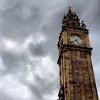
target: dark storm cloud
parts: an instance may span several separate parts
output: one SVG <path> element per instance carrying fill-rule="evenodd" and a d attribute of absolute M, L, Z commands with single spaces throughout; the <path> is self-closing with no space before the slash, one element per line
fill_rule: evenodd
<path fill-rule="evenodd" d="M 13 5 L 12 8 L 6 9 L 4 10 L 6 11 L 1 12 L 1 18 L 5 19 L 4 20 L 2 26 L 3 27 L 2 30 L 3 36 L 7 36 L 8 37 L 20 39 L 21 37 L 21 39 L 26 37 L 30 35 L 31 34 L 36 34 L 40 28 L 44 27 L 45 25 L 49 27 L 45 28 L 49 31 L 45 33 L 48 34 L 53 34 L 54 27 L 52 25 L 55 25 L 55 30 L 57 25 L 54 24 L 54 22 L 57 22 L 58 20 L 56 21 L 54 20 L 56 16 L 57 17 L 59 17 L 55 15 L 56 12 L 61 12 L 60 8 L 62 8 L 62 6 L 58 8 L 54 5 L 53 5 L 51 1 L 51 5 L 48 4 L 50 3 L 44 1 L 40 2 L 39 0 L 36 1 L 36 0 L 27 1 L 29 0 L 17 0 L 19 1 L 13 0 L 14 4 L 11 5 Z M 52 9 L 54 8 L 55 10 L 54 12 L 51 11 L 53 11 Z M 55 16 L 55 17 L 53 16 L 52 15 L 53 13 Z M 43 6 L 44 4 L 45 3 L 45 6 Z M 12 1 L 7 1 L 10 2 Z M 52 8 L 48 8 L 50 7 L 51 7 Z M 54 7 L 53 8 L 52 7 L 52 6 Z M 51 23 L 53 22 L 53 24 Z M 57 11 L 56 10 L 57 9 Z"/>
<path fill-rule="evenodd" d="M 8 95 L 5 93 L 4 94 L 1 90 L 0 95 L 0 99 L 3 100 L 13 100 L 13 98 L 12 98 Z"/>
<path fill-rule="evenodd" d="M 30 35 L 31 34 L 35 34 L 37 32 L 41 22 L 42 17 L 40 13 L 39 8 L 37 8 L 33 6 L 34 7 L 29 9 L 31 9 L 31 15 L 29 17 L 31 18 L 28 18 L 25 20 L 22 18 L 25 17 L 27 16 L 27 12 L 24 16 L 22 13 L 23 13 L 23 11 L 21 12 L 22 6 L 20 5 L 21 6 L 16 6 L 16 7 L 8 11 L 3 12 L 1 16 L 3 16 L 4 20 L 3 24 L 2 28 L 3 26 L 2 33 L 3 31 L 3 36 L 5 36 L 17 39 L 17 40 L 22 39 Z M 21 13 L 22 15 L 22 16 L 21 18 Z"/>
<path fill-rule="evenodd" d="M 34 45 L 31 44 L 30 46 L 30 50 L 33 56 L 41 56 L 39 57 L 47 55 L 47 48 L 45 44 L 43 46 L 43 42 L 42 44 L 38 44 L 34 46 Z"/>
<path fill-rule="evenodd" d="M 26 55 L 16 55 L 8 52 L 4 52 L 3 54 L 2 52 L 2 58 L 4 61 L 4 63 L 6 67 L 6 71 L 9 72 L 14 73 L 23 69 L 21 69 L 22 67 L 24 70 L 24 65 L 27 64 L 28 60 Z"/>

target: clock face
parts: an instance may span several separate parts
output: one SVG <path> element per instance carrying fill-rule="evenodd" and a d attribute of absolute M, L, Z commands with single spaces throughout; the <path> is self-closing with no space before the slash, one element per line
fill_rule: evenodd
<path fill-rule="evenodd" d="M 70 36 L 70 40 L 71 44 L 80 45 L 82 44 L 82 41 L 80 37 L 76 36 L 72 36 L 71 38 Z"/>

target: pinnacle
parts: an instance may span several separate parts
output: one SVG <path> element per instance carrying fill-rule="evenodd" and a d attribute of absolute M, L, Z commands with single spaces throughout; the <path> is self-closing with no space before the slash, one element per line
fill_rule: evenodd
<path fill-rule="evenodd" d="M 74 12 L 73 12 L 71 7 L 68 8 L 68 13 L 66 14 L 64 14 L 63 23 L 62 21 L 63 26 L 61 26 L 65 29 L 66 28 L 71 28 L 82 29 L 86 29 L 86 26 L 83 21 L 79 21 L 81 20 L 79 19 L 77 14 Z"/>

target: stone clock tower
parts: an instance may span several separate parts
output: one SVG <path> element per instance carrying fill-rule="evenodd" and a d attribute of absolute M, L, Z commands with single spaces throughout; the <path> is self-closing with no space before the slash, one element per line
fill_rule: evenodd
<path fill-rule="evenodd" d="M 83 21 L 81 23 L 76 13 L 71 11 L 71 9 L 70 7 L 66 16 L 65 14 L 62 23 L 62 30 L 60 34 L 58 44 L 59 54 L 58 63 L 60 70 L 60 89 L 58 95 L 59 99 L 57 100 L 98 100 L 98 98 L 96 86 L 95 80 L 92 63 L 91 58 L 91 54 L 92 48 L 90 47 L 89 38 L 89 33 L 86 27 L 86 26 Z"/>

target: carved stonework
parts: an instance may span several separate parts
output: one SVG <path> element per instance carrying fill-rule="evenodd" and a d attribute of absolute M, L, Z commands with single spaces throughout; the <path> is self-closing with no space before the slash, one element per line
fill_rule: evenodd
<path fill-rule="evenodd" d="M 62 25 L 62 29 L 63 31 L 67 29 L 65 28 L 70 28 L 83 30 L 87 30 L 86 27 L 86 26 L 83 21 L 81 23 L 80 20 L 75 12 L 72 12 L 71 8 L 69 6 L 69 10 L 66 16 L 66 13 L 63 18 Z"/>
<path fill-rule="evenodd" d="M 92 47 L 90 46 L 89 39 L 89 33 L 84 22 L 82 21 L 81 23 L 76 13 L 74 12 L 72 12 L 71 8 L 69 8 L 68 13 L 65 15 L 64 16 L 62 24 L 62 28 L 61 32 L 59 36 L 59 40 L 57 45 L 59 50 L 59 53 L 58 62 L 57 62 L 59 66 L 60 72 L 60 87 L 58 95 L 59 99 L 57 100 L 98 100 L 98 96 L 96 86 L 95 79 L 94 75 L 92 62 L 91 59 Z"/>

